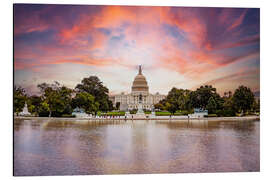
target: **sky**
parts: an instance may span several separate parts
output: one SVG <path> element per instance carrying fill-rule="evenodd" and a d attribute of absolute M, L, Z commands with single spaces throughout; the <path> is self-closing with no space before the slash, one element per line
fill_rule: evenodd
<path fill-rule="evenodd" d="M 96 75 L 108 88 L 111 96 L 122 92 L 129 93 L 134 79 L 138 72 L 138 65 L 142 65 L 142 71 L 148 82 L 150 93 L 156 93 L 167 94 L 172 87 L 194 90 L 202 85 L 213 85 L 222 96 L 225 91 L 233 91 L 240 85 L 248 86 L 254 92 L 260 92 L 260 12 L 258 8 L 212 8 L 186 7 L 122 6 L 61 5 L 14 4 L 14 85 L 24 87 L 28 94 L 35 94 L 39 92 L 37 85 L 44 82 L 49 83 L 56 81 L 68 87 L 73 88 L 85 77 Z"/>

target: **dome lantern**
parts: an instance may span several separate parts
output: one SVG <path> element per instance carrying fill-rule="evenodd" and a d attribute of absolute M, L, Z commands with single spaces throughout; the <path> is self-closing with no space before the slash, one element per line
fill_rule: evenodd
<path fill-rule="evenodd" d="M 141 65 L 139 65 L 139 70 L 138 74 L 141 75 L 142 75 L 142 72 Z"/>
<path fill-rule="evenodd" d="M 142 70 L 141 65 L 139 65 L 139 69 L 138 74 L 135 78 L 133 82 L 132 88 L 132 92 L 139 92 L 146 93 L 144 92 L 148 93 L 149 88 L 145 77 L 142 73 Z"/>

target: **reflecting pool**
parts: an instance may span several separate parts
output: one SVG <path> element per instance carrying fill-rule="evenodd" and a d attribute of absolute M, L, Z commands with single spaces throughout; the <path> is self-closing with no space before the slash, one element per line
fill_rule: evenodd
<path fill-rule="evenodd" d="M 14 124 L 14 176 L 51 175 L 75 175 L 98 174 L 172 173 L 191 172 L 225 172 L 260 171 L 260 121 L 208 121 L 204 120 L 188 121 L 114 121 L 110 120 L 104 121 L 97 121 L 55 120 L 29 120 L 15 119 Z"/>

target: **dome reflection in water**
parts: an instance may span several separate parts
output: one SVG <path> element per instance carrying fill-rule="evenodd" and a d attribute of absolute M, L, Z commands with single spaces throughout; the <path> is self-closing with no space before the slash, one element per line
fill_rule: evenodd
<path fill-rule="evenodd" d="M 215 121 L 147 121 L 97 121 L 27 120 L 15 120 L 14 125 L 14 175 L 18 176 L 45 175 L 71 175 L 94 174 L 161 173 L 200 172 L 228 172 L 251 171 L 259 171 L 260 167 L 259 154 L 260 154 L 259 141 L 260 121 L 233 121 L 229 122 Z"/>

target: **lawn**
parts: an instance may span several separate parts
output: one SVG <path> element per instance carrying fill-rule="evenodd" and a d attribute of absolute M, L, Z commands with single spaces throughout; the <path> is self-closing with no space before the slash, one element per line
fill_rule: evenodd
<path fill-rule="evenodd" d="M 125 114 L 125 112 L 123 111 L 119 111 L 121 112 L 112 112 L 102 113 L 99 115 L 104 116 L 106 115 L 107 116 L 124 116 Z"/>
<path fill-rule="evenodd" d="M 179 111 L 173 114 L 169 112 L 165 111 L 160 111 L 162 112 L 155 112 L 156 116 L 171 116 L 169 115 L 179 116 L 188 115 L 188 112 L 186 111 Z"/>
<path fill-rule="evenodd" d="M 161 111 L 159 112 L 155 112 L 155 115 L 158 116 L 168 116 L 172 115 L 177 116 L 187 115 L 189 113 L 186 111 L 177 111 L 177 112 L 173 114 L 169 112 L 165 111 Z M 99 112 L 98 115 L 103 116 L 125 116 L 125 112 L 123 111 L 119 111 L 121 112 L 106 112 L 108 113 L 103 112 Z M 130 111 L 130 114 L 136 114 L 136 111 L 132 112 L 134 111 Z M 151 112 L 149 111 L 145 111 L 145 114 L 151 114 Z"/>

